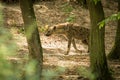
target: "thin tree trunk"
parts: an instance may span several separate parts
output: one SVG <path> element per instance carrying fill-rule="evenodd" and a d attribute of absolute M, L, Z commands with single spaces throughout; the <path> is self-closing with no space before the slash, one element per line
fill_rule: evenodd
<path fill-rule="evenodd" d="M 111 80 L 111 77 L 109 73 L 107 62 L 105 52 L 104 38 L 105 32 L 105 27 L 104 27 L 100 29 L 99 28 L 98 23 L 104 19 L 104 15 L 103 8 L 101 2 L 102 1 L 99 1 L 95 4 L 94 0 L 87 0 L 89 10 L 91 22 L 90 37 L 90 42 L 89 46 L 90 52 L 90 61 L 91 65 L 90 63 L 91 70 L 94 76 L 94 79 L 90 79 L 93 80 Z"/>
<path fill-rule="evenodd" d="M 111 51 L 108 55 L 108 59 L 112 60 L 113 59 L 120 59 L 120 20 L 118 20 L 117 31 L 116 32 L 115 43 Z M 120 12 L 120 1 L 118 0 L 118 12 Z"/>
<path fill-rule="evenodd" d="M 35 16 L 33 8 L 32 0 L 20 0 L 20 5 L 22 13 L 24 24 L 25 32 L 27 40 L 28 45 L 29 53 L 30 60 L 35 60 L 37 62 L 36 67 L 35 73 L 36 72 L 35 74 L 38 75 L 39 78 L 41 78 L 42 69 L 43 61 L 43 53 L 41 44 L 39 36 L 39 34 L 38 30 Z"/>

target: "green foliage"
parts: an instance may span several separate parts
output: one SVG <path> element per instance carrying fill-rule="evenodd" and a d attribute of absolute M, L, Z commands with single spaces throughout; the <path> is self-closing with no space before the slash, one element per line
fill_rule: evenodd
<path fill-rule="evenodd" d="M 27 80 L 39 80 L 39 75 L 36 74 L 40 74 L 35 72 L 37 67 L 36 66 L 37 64 L 35 60 L 31 60 L 28 64 L 26 64 L 24 69 L 25 73 L 25 75 L 24 75 L 26 79 Z"/>
<path fill-rule="evenodd" d="M 19 74 L 19 71 L 17 71 L 17 66 L 15 69 L 14 66 L 12 63 L 11 64 L 9 58 L 10 56 L 14 56 L 16 52 L 17 48 L 17 47 L 13 40 L 12 39 L 12 35 L 9 30 L 8 31 L 5 27 L 4 29 L 3 21 L 4 22 L 3 18 L 2 11 L 3 6 L 0 4 L 0 26 L 1 24 L 0 29 L 0 71 L 1 69 L 0 74 L 0 79 L 3 80 L 15 80 L 19 77 L 18 76 L 16 73 L 18 72 Z"/>
<path fill-rule="evenodd" d="M 92 0 L 90 1 L 94 1 L 95 4 L 98 4 L 96 3 L 102 0 Z"/>
<path fill-rule="evenodd" d="M 75 20 L 75 15 L 72 14 L 70 15 L 69 16 L 66 20 L 68 22 L 74 22 Z"/>
<path fill-rule="evenodd" d="M 61 7 L 63 12 L 66 12 L 64 13 L 69 15 L 68 16 L 65 21 L 70 22 L 74 22 L 75 20 L 75 16 L 72 12 L 74 8 L 72 7 L 73 6 L 68 3 L 64 3 Z"/>
<path fill-rule="evenodd" d="M 57 78 L 57 76 L 63 73 L 64 71 L 65 73 L 65 68 L 63 67 L 59 67 L 55 69 L 47 69 L 43 70 L 43 76 L 44 80 L 54 80 L 52 79 Z"/>
<path fill-rule="evenodd" d="M 73 6 L 68 3 L 64 3 L 61 7 L 63 12 L 69 13 L 73 11 L 72 10 L 75 8 L 71 7 Z"/>
<path fill-rule="evenodd" d="M 0 25 L 3 26 L 3 18 L 2 11 L 3 7 L 0 3 Z"/>
<path fill-rule="evenodd" d="M 89 78 L 90 80 L 94 80 L 94 78 L 95 76 L 91 73 L 92 72 L 84 67 L 79 67 L 78 72 L 79 74 L 86 78 Z"/>
<path fill-rule="evenodd" d="M 0 42 L 0 54 L 1 54 L 0 58 L 6 57 L 6 55 L 13 55 L 16 49 L 16 46 L 12 40 L 12 34 L 10 34 L 9 30 L 5 29 L 3 26 L 3 19 L 2 12 L 1 12 L 3 7 L 2 6 L 1 4 L 0 7 L 0 26 L 1 24 L 0 29 L 0 39 L 1 37 Z"/>
<path fill-rule="evenodd" d="M 0 42 L 0 46 L 1 44 L 0 49 L 1 57 L 5 57 L 9 55 L 14 55 L 14 54 L 16 51 L 16 46 L 14 42 L 12 42 L 14 41 L 10 39 L 12 39 L 12 36 L 8 30 L 4 29 L 1 27 L 0 30 L 1 30 L 0 33 L 0 38 L 1 36 Z"/>
<path fill-rule="evenodd" d="M 13 70 L 11 64 L 6 60 L 2 58 L 0 58 L 0 71 L 1 69 L 0 74 L 0 79 L 3 80 L 15 80 L 16 76 L 14 76 L 14 72 L 11 70 Z"/>
<path fill-rule="evenodd" d="M 118 14 L 114 14 L 107 18 L 98 23 L 99 27 L 100 28 L 104 27 L 105 24 L 111 21 L 119 20 L 120 18 L 120 12 L 116 13 Z"/>

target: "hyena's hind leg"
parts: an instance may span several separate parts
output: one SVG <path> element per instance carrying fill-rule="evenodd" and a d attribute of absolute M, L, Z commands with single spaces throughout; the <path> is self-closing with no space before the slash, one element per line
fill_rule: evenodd
<path fill-rule="evenodd" d="M 89 40 L 87 38 L 86 40 L 82 40 L 82 44 L 83 43 L 86 45 L 88 45 L 88 48 L 87 53 L 89 53 Z"/>
<path fill-rule="evenodd" d="M 64 54 L 67 55 L 69 54 L 71 45 L 72 39 L 73 38 L 69 37 L 68 40 L 67 52 Z"/>
<path fill-rule="evenodd" d="M 81 53 L 82 51 L 78 49 L 77 48 L 75 41 L 75 39 L 72 39 L 72 43 L 74 48 L 76 51 Z"/>

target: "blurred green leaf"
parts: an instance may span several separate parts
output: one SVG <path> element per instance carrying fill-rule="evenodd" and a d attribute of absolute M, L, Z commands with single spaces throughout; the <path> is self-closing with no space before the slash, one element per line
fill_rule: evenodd
<path fill-rule="evenodd" d="M 65 20 L 68 22 L 74 22 L 75 20 L 75 15 L 69 15 L 69 17 Z"/>
<path fill-rule="evenodd" d="M 86 68 L 81 66 L 81 67 L 78 68 L 78 73 L 83 76 L 83 77 L 88 78 L 91 80 L 94 80 L 94 76 L 95 77 L 91 72 L 91 71 Z"/>
<path fill-rule="evenodd" d="M 116 13 L 118 14 L 113 14 L 109 17 L 105 19 L 98 23 L 100 30 L 103 26 L 104 27 L 105 24 L 111 21 L 119 20 L 120 18 L 120 12 Z"/>
<path fill-rule="evenodd" d="M 93 0 L 96 5 L 98 1 L 101 1 L 99 0 Z"/>
<path fill-rule="evenodd" d="M 74 8 L 72 7 L 73 6 L 68 3 L 66 3 L 61 6 L 63 12 L 70 13 L 72 11 L 73 11 Z"/>

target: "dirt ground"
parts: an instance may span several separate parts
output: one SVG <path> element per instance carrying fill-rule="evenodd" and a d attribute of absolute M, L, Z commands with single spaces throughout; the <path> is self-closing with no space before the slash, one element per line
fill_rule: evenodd
<path fill-rule="evenodd" d="M 64 1 L 58 0 L 57 1 L 47 2 L 36 3 L 34 6 L 35 14 L 36 14 L 37 22 L 40 32 L 40 38 L 42 43 L 44 59 L 44 69 L 55 69 L 59 67 L 63 67 L 65 70 L 62 74 L 58 75 L 58 77 L 53 80 L 89 80 L 85 77 L 89 75 L 85 75 L 83 79 L 82 75 L 84 74 L 84 69 L 82 68 L 86 68 L 88 69 L 90 64 L 89 61 L 89 53 L 87 53 L 87 50 L 88 46 L 83 44 L 80 40 L 77 40 L 77 46 L 81 51 L 82 49 L 82 53 L 76 53 L 73 47 L 72 46 L 69 55 L 64 55 L 67 49 L 67 40 L 62 36 L 58 35 L 54 35 L 50 37 L 46 37 L 43 32 L 41 32 L 43 27 L 47 25 L 51 25 L 65 22 L 69 15 L 73 15 L 75 16 L 74 23 L 76 23 L 82 26 L 90 28 L 90 22 L 88 9 L 82 8 L 82 6 L 76 5 L 69 5 L 73 7 L 73 10 L 69 13 L 67 13 L 63 11 L 65 3 Z M 18 52 L 16 58 L 24 58 L 25 55 L 28 55 L 28 52 L 26 39 L 24 34 L 23 33 L 23 22 L 21 13 L 20 8 L 18 4 L 14 4 L 16 5 L 5 5 L 4 7 L 5 23 L 6 25 L 13 35 L 13 37 L 19 48 L 18 47 Z M 115 33 L 117 24 L 115 22 L 111 22 L 106 25 L 105 38 L 105 45 L 106 55 L 108 54 L 114 44 Z M 109 4 L 103 2 L 103 5 L 106 17 L 112 14 L 117 12 L 117 3 L 113 2 L 112 2 Z M 113 71 L 114 72 L 113 75 L 116 79 L 116 80 L 120 80 L 120 65 L 119 61 L 115 60 L 116 61 L 108 61 L 110 67 Z M 111 6 L 112 4 L 112 8 Z"/>

